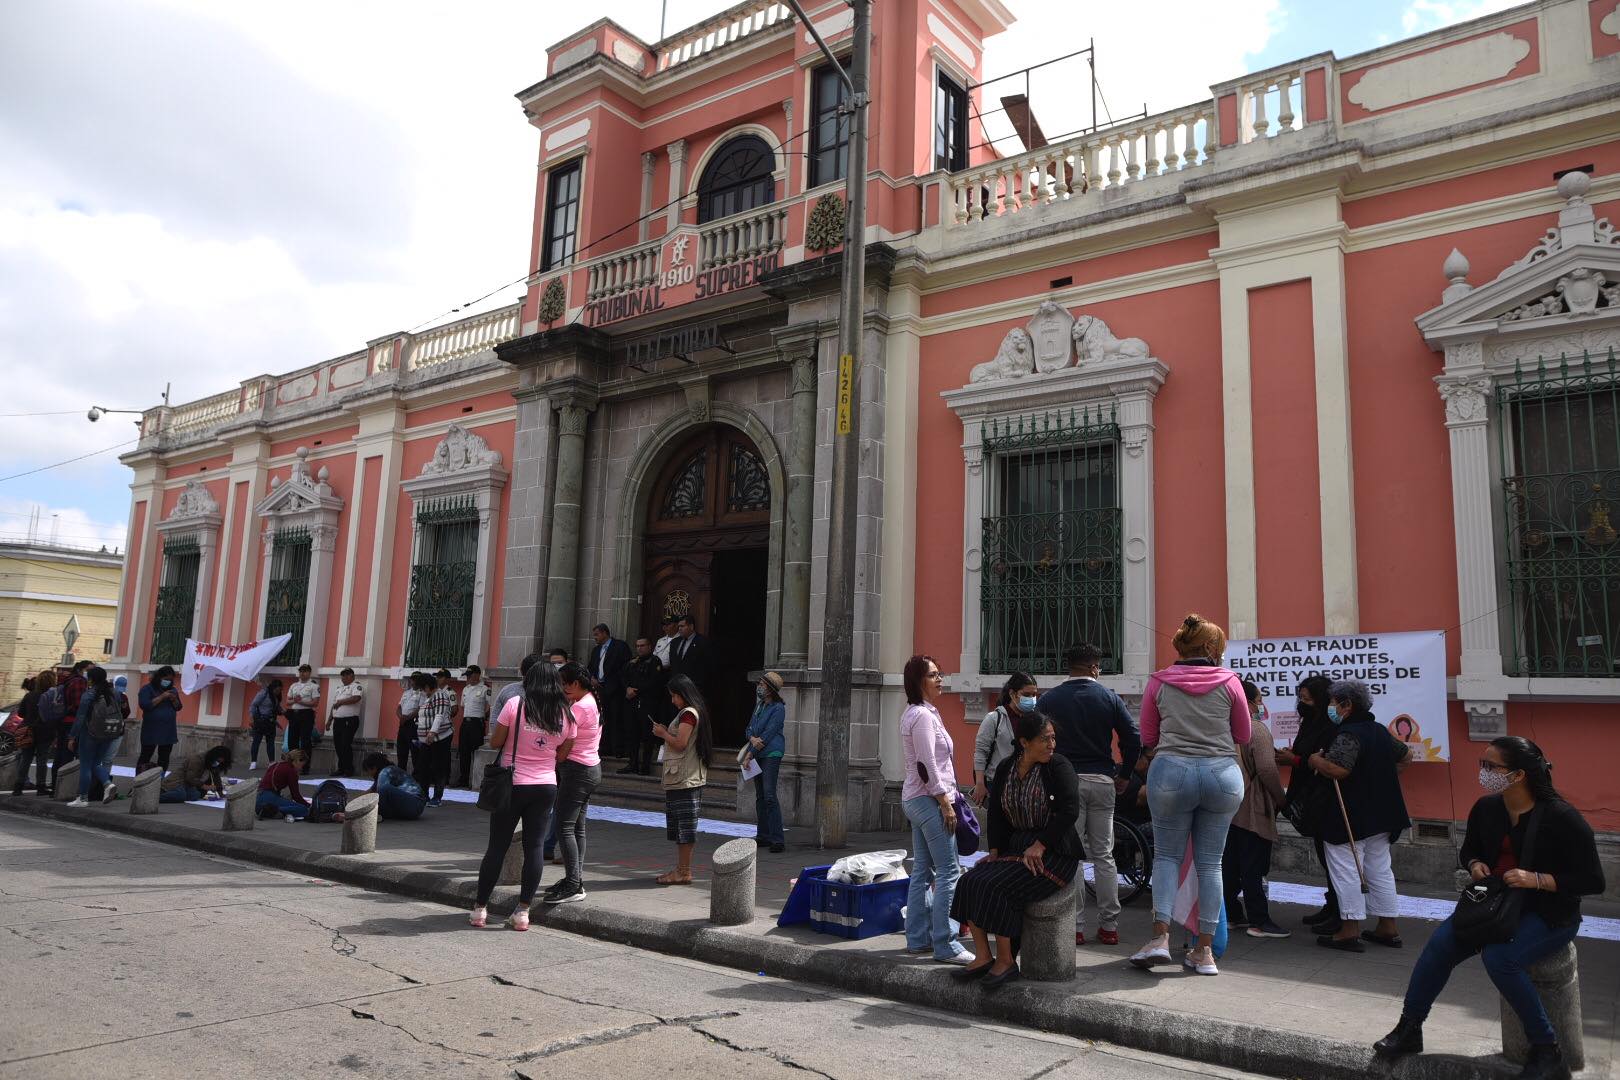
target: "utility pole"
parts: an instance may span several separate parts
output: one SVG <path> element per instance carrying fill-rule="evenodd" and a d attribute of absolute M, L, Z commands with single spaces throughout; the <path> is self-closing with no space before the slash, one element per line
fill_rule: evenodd
<path fill-rule="evenodd" d="M 849 95 L 839 112 L 849 117 L 849 140 L 846 179 L 846 225 L 843 250 L 837 391 L 834 429 L 827 588 L 824 619 L 821 698 L 818 728 L 816 808 L 818 847 L 841 848 L 847 844 L 846 798 L 847 794 L 853 658 L 853 618 L 860 424 L 861 347 L 864 331 L 865 205 L 871 35 L 871 0 L 849 0 L 853 11 L 853 54 L 847 75 L 795 0 L 789 2 L 827 59 L 836 67 Z"/>

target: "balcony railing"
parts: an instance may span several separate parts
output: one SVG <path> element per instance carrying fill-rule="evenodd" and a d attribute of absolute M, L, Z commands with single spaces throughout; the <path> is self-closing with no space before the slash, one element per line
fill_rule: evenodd
<path fill-rule="evenodd" d="M 1299 130 L 1306 122 L 1304 96 L 1304 76 L 1310 62 L 1302 62 L 1287 67 L 1260 73 L 1237 87 L 1239 118 L 1238 143 L 1246 143 Z"/>
<path fill-rule="evenodd" d="M 781 249 L 785 242 L 788 210 L 786 204 L 773 204 L 767 207 L 710 222 L 700 228 L 700 251 L 699 272 L 764 255 Z"/>
<path fill-rule="evenodd" d="M 228 391 L 172 408 L 162 428 L 163 432 L 180 433 L 215 426 L 242 412 L 242 388 L 234 388 Z"/>
<path fill-rule="evenodd" d="M 587 267 L 587 303 L 622 293 L 630 292 L 653 284 L 657 277 L 661 240 L 604 256 Z"/>
<path fill-rule="evenodd" d="M 710 54 L 740 39 L 793 20 L 790 9 L 776 0 L 749 0 L 656 44 L 657 70 L 663 71 Z"/>
<path fill-rule="evenodd" d="M 518 336 L 520 315 L 518 307 L 514 305 L 430 330 L 415 337 L 406 353 L 407 370 L 426 368 L 472 355 Z"/>

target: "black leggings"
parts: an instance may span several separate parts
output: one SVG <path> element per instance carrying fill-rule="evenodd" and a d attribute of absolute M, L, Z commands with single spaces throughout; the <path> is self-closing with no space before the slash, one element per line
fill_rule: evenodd
<path fill-rule="evenodd" d="M 520 906 L 527 907 L 538 892 L 544 864 L 541 849 L 557 794 L 556 784 L 544 785 L 514 785 L 509 809 L 491 814 L 489 844 L 480 866 L 477 896 L 477 905 L 487 905 L 497 883 L 506 854 L 518 824 L 522 824 L 523 864 L 519 897 Z"/>
<path fill-rule="evenodd" d="M 143 743 L 135 766 L 137 774 L 142 771 L 155 757 L 161 769 L 167 772 L 169 766 L 174 744 L 152 745 Z"/>

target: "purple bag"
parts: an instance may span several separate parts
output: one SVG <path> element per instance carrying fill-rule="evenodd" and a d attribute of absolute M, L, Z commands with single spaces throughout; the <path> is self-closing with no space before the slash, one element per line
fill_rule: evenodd
<path fill-rule="evenodd" d="M 974 812 L 962 793 L 958 792 L 953 799 L 953 809 L 957 819 L 956 832 L 956 842 L 959 856 L 964 857 L 972 855 L 978 851 L 981 832 L 980 824 Z"/>

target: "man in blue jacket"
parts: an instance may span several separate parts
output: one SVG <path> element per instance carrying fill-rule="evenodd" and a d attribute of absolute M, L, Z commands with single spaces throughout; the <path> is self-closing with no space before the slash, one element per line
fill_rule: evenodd
<path fill-rule="evenodd" d="M 1121 909 L 1116 865 L 1113 855 L 1113 820 L 1117 794 L 1124 788 L 1141 750 L 1138 724 L 1118 695 L 1098 681 L 1103 653 L 1097 646 L 1083 642 L 1064 653 L 1071 678 L 1039 697 L 1038 710 L 1052 721 L 1057 739 L 1056 752 L 1068 759 L 1080 779 L 1081 813 L 1075 825 L 1093 867 L 1099 925 L 1097 939 L 1103 945 L 1118 945 L 1117 920 Z M 1084 890 L 1079 891 L 1076 912 L 1076 945 L 1084 945 Z M 1113 754 L 1117 737 L 1119 760 Z"/>

